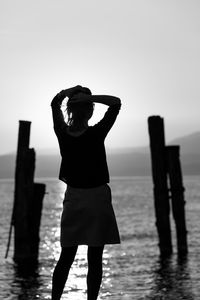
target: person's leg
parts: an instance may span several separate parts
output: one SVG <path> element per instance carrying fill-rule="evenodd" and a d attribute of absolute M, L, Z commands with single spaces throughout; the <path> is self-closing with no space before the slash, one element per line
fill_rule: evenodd
<path fill-rule="evenodd" d="M 78 247 L 76 246 L 72 247 L 68 247 L 62 248 L 59 260 L 58 261 L 53 273 L 52 284 L 52 300 L 60 300 L 69 272 L 70 268 L 74 260 L 77 250 Z"/>
<path fill-rule="evenodd" d="M 90 247 L 89 245 L 88 250 L 88 265 L 87 284 L 87 294 L 88 300 L 96 300 L 98 296 L 99 291 L 102 279 L 102 272 L 103 274 L 102 265 L 102 259 L 104 246 L 96 247 Z"/>

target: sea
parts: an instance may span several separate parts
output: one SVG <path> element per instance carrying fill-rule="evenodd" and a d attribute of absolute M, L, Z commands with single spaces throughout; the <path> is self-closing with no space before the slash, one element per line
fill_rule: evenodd
<path fill-rule="evenodd" d="M 188 238 L 188 244 L 189 252 L 187 257 L 181 259 L 177 256 L 175 226 L 171 216 L 171 223 L 174 254 L 169 258 L 164 260 L 160 258 L 158 244 L 157 232 L 155 224 L 152 177 L 116 177 L 111 178 L 110 186 L 112 190 L 112 201 L 118 223 L 121 239 L 121 245 L 106 245 L 103 256 L 103 267 L 104 271 L 102 284 L 98 300 L 177 300 L 181 299 L 194 300 L 200 299 L 200 176 L 184 176 L 184 181 L 186 206 L 185 204 Z M 60 220 L 63 197 L 66 185 L 56 179 L 41 178 L 34 181 L 46 184 L 46 193 L 44 197 L 40 233 L 40 241 L 39 262 L 37 268 L 32 272 L 22 273 L 13 262 L 13 235 L 11 241 L 11 245 L 7 260 L 5 255 L 13 204 L 14 182 L 10 180 L 0 180 L 0 299 L 9 300 L 50 299 L 52 274 L 60 252 Z M 80 246 L 70 272 L 62 298 L 66 300 L 87 300 L 86 278 L 87 270 L 87 246 Z"/>

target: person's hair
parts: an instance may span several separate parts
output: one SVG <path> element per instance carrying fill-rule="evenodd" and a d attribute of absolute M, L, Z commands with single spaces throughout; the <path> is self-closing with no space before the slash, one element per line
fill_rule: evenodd
<path fill-rule="evenodd" d="M 93 95 L 92 94 L 90 89 L 86 87 L 82 87 L 81 90 L 75 90 L 73 94 L 72 92 L 70 99 L 71 98 L 77 94 L 81 92 L 89 95 Z"/>
<path fill-rule="evenodd" d="M 79 125 L 83 123 L 85 120 L 89 120 L 92 116 L 94 108 L 94 104 L 91 102 L 82 102 L 76 103 L 72 101 L 69 100 L 67 104 L 67 113 L 68 117 L 67 124 L 69 126 L 79 127 Z M 89 88 L 83 88 L 82 92 L 86 94 L 91 95 L 92 94 Z M 76 96 L 74 95 L 78 93 L 76 92 L 75 92 L 71 97 Z"/>

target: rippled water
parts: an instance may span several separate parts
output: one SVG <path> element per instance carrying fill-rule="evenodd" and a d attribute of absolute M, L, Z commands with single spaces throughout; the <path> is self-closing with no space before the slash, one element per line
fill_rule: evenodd
<path fill-rule="evenodd" d="M 170 259 L 160 262 L 155 225 L 152 190 L 152 182 L 150 177 L 134 177 L 132 178 L 113 178 L 111 184 L 113 199 L 113 203 L 120 231 L 122 241 L 121 245 L 106 246 L 103 257 L 104 275 L 101 291 L 99 296 L 100 300 L 108 299 L 115 300 L 171 300 L 188 299 L 186 300 L 200 299 L 200 261 L 199 257 L 200 249 L 200 177 L 187 177 L 183 179 L 186 189 L 186 211 L 188 234 L 189 254 L 187 259 L 180 261 L 176 256 L 174 226 L 172 226 L 173 232 L 174 254 Z M 13 244 L 10 250 L 8 260 L 4 259 L 12 208 L 13 194 L 13 182 L 0 180 L 0 201 L 1 205 L 0 220 L 0 299 L 20 300 L 39 299 L 50 299 L 52 273 L 60 252 L 59 231 L 60 217 L 65 186 L 56 180 L 39 180 L 47 184 L 47 193 L 44 200 L 42 219 L 39 264 L 35 270 L 25 269 L 21 270 L 14 265 L 12 260 L 13 250 Z M 86 300 L 86 279 L 87 267 L 86 254 L 87 248 L 81 245 L 78 252 L 70 273 L 62 299 L 69 300 Z"/>

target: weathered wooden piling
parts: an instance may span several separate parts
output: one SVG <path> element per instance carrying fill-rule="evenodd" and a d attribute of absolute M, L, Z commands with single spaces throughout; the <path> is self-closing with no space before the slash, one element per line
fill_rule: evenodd
<path fill-rule="evenodd" d="M 39 254 L 39 246 L 40 238 L 39 234 L 40 228 L 40 224 L 42 213 L 43 198 L 45 193 L 45 184 L 39 183 L 34 183 L 34 189 L 33 200 L 30 205 L 31 205 L 30 210 L 31 213 L 29 227 L 30 228 L 31 240 L 30 246 L 31 252 L 33 257 L 37 259 Z"/>
<path fill-rule="evenodd" d="M 173 146 L 167 146 L 167 168 L 169 176 L 171 198 L 173 217 L 175 222 L 176 228 L 177 246 L 178 254 L 183 255 L 187 254 L 188 250 L 187 239 L 187 233 L 185 215 L 185 208 L 184 191 L 182 175 L 180 159 L 180 147 L 175 145 Z"/>
<path fill-rule="evenodd" d="M 152 170 L 154 189 L 155 209 L 157 230 L 158 228 L 159 243 L 161 255 L 167 255 L 172 253 L 171 233 L 170 224 L 170 206 L 172 207 L 173 219 L 174 217 L 176 228 L 178 255 L 186 255 L 188 251 L 187 240 L 187 235 L 185 215 L 185 208 L 184 191 L 180 160 L 179 155 L 180 146 L 165 146 L 164 131 L 164 120 L 159 116 L 152 116 L 148 118 L 152 166 Z"/>
<path fill-rule="evenodd" d="M 170 212 L 169 193 L 167 181 L 166 163 L 165 146 L 164 123 L 163 119 L 159 116 L 152 116 L 148 118 L 148 124 L 150 140 L 150 144 L 152 165 L 152 173 L 154 188 L 154 200 L 156 221 L 156 225 L 158 233 L 159 243 L 160 252 L 162 256 L 169 256 L 172 252 L 172 244 L 170 222 Z"/>
<path fill-rule="evenodd" d="M 30 132 L 30 128 L 31 122 L 27 121 L 19 121 L 19 128 L 15 175 L 15 183 L 14 202 L 11 227 L 14 226 L 14 261 L 18 263 L 29 261 L 32 262 L 37 261 L 38 257 L 39 243 L 39 231 L 42 207 L 42 203 L 45 191 L 45 184 L 34 184 L 35 158 L 35 150 L 29 148 Z M 11 231 L 10 229 L 9 240 L 11 236 Z M 9 247 L 9 241 L 7 252 L 8 254 Z"/>

